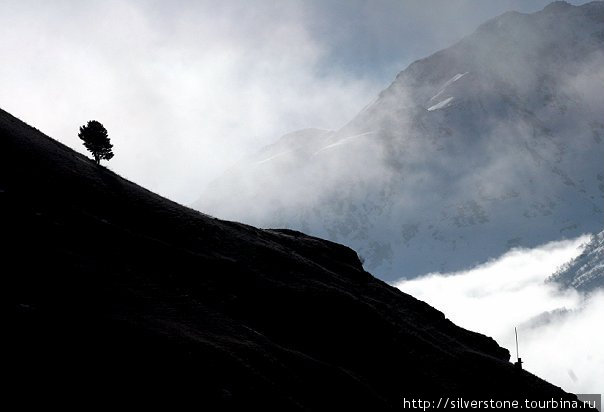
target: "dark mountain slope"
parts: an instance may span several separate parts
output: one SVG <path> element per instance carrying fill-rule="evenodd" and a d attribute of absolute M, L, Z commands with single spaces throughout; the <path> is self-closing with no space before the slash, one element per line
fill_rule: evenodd
<path fill-rule="evenodd" d="M 292 409 L 364 408 L 371 410 L 400 408 L 403 397 L 464 394 L 476 397 L 567 397 L 561 390 L 527 373 L 516 371 L 508 361 L 510 355 L 490 338 L 456 327 L 438 311 L 365 273 L 355 252 L 340 245 L 286 230 L 261 230 L 241 224 L 217 220 L 164 199 L 120 177 L 0 110 L 0 225 L 5 242 L 2 251 L 2 282 L 7 350 L 4 370 L 11 383 L 8 391 L 23 403 L 60 401 L 93 404 L 123 396 L 136 403 L 194 401 L 198 407 Z"/>

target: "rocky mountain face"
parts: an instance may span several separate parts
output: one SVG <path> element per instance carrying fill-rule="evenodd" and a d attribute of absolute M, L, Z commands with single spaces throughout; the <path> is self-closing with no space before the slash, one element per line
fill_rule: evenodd
<path fill-rule="evenodd" d="M 459 328 L 438 311 L 370 275 L 363 268 L 356 253 L 347 247 L 290 230 L 263 230 L 242 224 L 218 220 L 160 197 L 124 179 L 0 110 L 0 224 L 4 240 L 2 248 L 3 340 L 6 358 L 3 363 L 5 402 L 27 408 L 33 404 L 66 406 L 184 406 L 212 410 L 401 410 L 403 399 L 465 394 L 473 398 L 574 399 L 570 395 L 509 363 L 509 353 L 488 337 Z"/>
<path fill-rule="evenodd" d="M 564 266 L 550 278 L 550 281 L 554 281 L 566 287 L 571 287 L 581 291 L 590 292 L 604 287 L 604 230 L 593 236 L 580 255 Z"/>
<path fill-rule="evenodd" d="M 558 1 L 533 14 L 509 12 L 491 20 L 453 46 L 413 63 L 396 76 L 396 80 L 346 126 L 336 131 L 310 129 L 292 133 L 232 168 L 206 190 L 193 207 L 220 217 L 242 221 L 265 227 L 289 227 L 349 245 L 363 257 L 366 267 L 387 281 L 429 272 L 458 270 L 497 256 L 516 246 L 531 247 L 545 242 L 600 230 L 604 212 L 604 2 L 593 2 L 577 7 Z"/>

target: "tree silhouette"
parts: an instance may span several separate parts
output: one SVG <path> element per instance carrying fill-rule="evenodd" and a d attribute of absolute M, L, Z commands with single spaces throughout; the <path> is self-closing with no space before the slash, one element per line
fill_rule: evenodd
<path fill-rule="evenodd" d="M 91 152 L 97 164 L 100 164 L 100 160 L 103 159 L 110 160 L 114 155 L 112 151 L 113 146 L 110 142 L 107 131 L 101 123 L 95 120 L 91 120 L 85 125 L 80 127 L 78 136 L 82 141 L 87 150 Z"/>

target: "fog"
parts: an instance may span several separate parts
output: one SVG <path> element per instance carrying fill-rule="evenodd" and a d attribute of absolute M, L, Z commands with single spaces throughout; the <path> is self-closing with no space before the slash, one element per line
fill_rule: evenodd
<path fill-rule="evenodd" d="M 548 1 L 430 1 L 268 1 L 200 1 L 151 2 L 147 1 L 5 0 L 0 3 L 0 107 L 73 148 L 83 152 L 76 130 L 89 119 L 100 120 L 108 129 L 117 156 L 106 166 L 150 189 L 186 204 L 196 199 L 205 185 L 234 163 L 287 132 L 306 127 L 338 129 L 375 96 L 408 63 L 456 41 L 485 19 L 510 9 L 533 11 L 542 8 Z"/>
<path fill-rule="evenodd" d="M 601 321 L 604 316 L 604 292 L 599 291 L 590 295 L 581 294 L 572 289 L 561 290 L 554 284 L 545 282 L 558 268 L 579 254 L 589 237 L 583 236 L 572 240 L 552 242 L 533 249 L 515 249 L 498 258 L 466 271 L 449 273 L 432 273 L 413 280 L 395 282 L 395 286 L 442 311 L 457 325 L 491 336 L 501 345 L 509 350 L 514 362 L 516 358 L 514 327 L 518 327 L 520 356 L 523 360 L 525 369 L 573 393 L 599 393 L 604 385 L 604 371 L 598 366 L 604 364 L 604 353 L 600 348 L 604 348 L 604 329 Z"/>
<path fill-rule="evenodd" d="M 508 13 L 480 26 L 477 31 L 449 48 L 412 64 L 345 126 L 333 132 L 318 131 L 286 137 L 230 170 L 201 195 L 193 207 L 218 217 L 240 221 L 263 227 L 288 227 L 348 245 L 364 257 L 367 270 L 386 280 L 420 275 L 435 270 L 448 271 L 459 270 L 501 254 L 513 246 L 533 247 L 546 242 L 601 230 L 603 210 L 601 180 L 603 175 L 604 127 L 601 114 L 604 110 L 604 50 L 596 35 L 602 30 L 601 9 L 591 9 L 591 19 L 577 8 L 557 4 L 535 15 Z M 560 28 L 559 19 L 567 19 L 567 24 Z"/>

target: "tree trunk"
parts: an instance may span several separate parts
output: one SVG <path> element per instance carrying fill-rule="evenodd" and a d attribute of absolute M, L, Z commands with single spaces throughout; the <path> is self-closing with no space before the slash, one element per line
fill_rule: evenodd
<path fill-rule="evenodd" d="M 96 164 L 99 165 L 100 165 L 100 156 L 96 154 L 94 156 Z"/>

